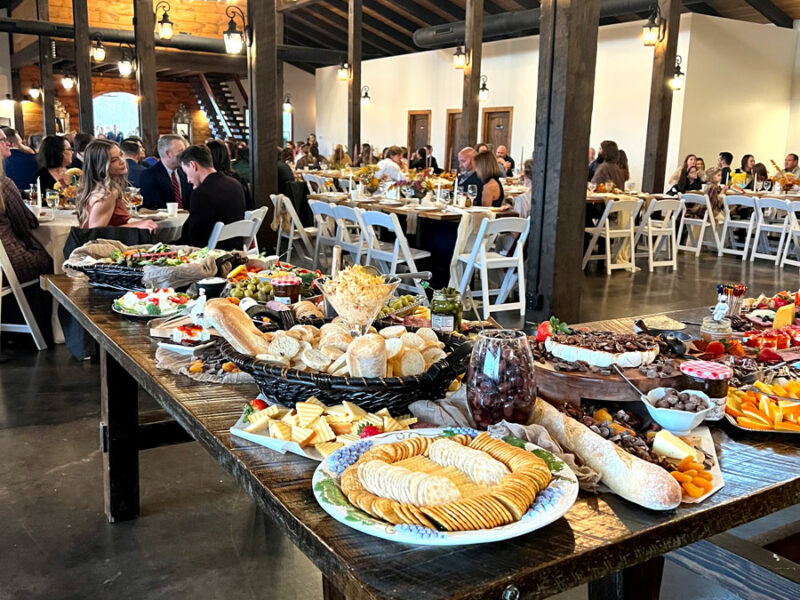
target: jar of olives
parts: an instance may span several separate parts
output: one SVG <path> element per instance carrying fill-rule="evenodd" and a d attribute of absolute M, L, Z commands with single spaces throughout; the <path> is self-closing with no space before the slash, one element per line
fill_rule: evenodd
<path fill-rule="evenodd" d="M 249 278 L 237 283 L 230 291 L 230 296 L 241 299 L 246 298 L 251 298 L 259 302 L 266 302 L 272 299 L 272 285 L 270 281 L 263 279 Z"/>
<path fill-rule="evenodd" d="M 454 288 L 445 288 L 443 289 L 434 291 L 431 306 L 431 328 L 436 331 L 448 333 L 457 332 L 461 332 L 461 326 L 463 309 L 461 296 L 458 290 Z"/>
<path fill-rule="evenodd" d="M 495 330 L 481 332 L 474 348 L 466 378 L 468 406 L 477 427 L 483 429 L 504 419 L 509 422 L 528 424 L 536 397 L 534 373 L 534 360 L 524 332 L 513 330 Z"/>
<path fill-rule="evenodd" d="M 297 303 L 301 292 L 302 282 L 300 278 L 294 275 L 287 275 L 280 277 L 272 278 L 272 284 L 274 300 L 288 305 Z"/>

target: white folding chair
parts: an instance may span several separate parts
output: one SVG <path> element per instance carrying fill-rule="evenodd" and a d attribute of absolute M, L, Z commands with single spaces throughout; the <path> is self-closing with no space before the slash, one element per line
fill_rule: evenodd
<path fill-rule="evenodd" d="M 268 207 L 263 206 L 258 208 L 251 211 L 245 211 L 244 215 L 246 219 L 251 219 L 258 218 L 263 221 L 266 216 L 268 211 Z"/>
<path fill-rule="evenodd" d="M 654 267 L 665 266 L 671 266 L 674 271 L 677 267 L 676 235 L 677 227 L 677 220 L 680 215 L 683 204 L 682 200 L 676 199 L 652 200 L 647 207 L 635 235 L 634 247 L 638 247 L 642 237 L 646 237 L 647 250 L 645 254 L 648 258 L 649 272 L 653 271 Z M 654 260 L 666 243 L 667 260 Z M 654 215 L 660 215 L 660 218 L 655 218 Z"/>
<path fill-rule="evenodd" d="M 478 211 L 477 209 L 465 210 L 461 210 L 461 217 L 458 228 L 456 241 L 450 264 L 450 272 L 449 287 L 458 288 L 462 278 L 465 264 L 458 259 L 463 254 L 469 254 L 473 247 L 484 218 L 494 220 L 496 213 L 486 206 L 485 210 Z M 469 308 L 468 304 L 469 298 L 461 298 L 465 304 L 465 308 Z"/>
<path fill-rule="evenodd" d="M 780 264 L 781 269 L 787 264 L 793 266 L 800 267 L 800 260 L 791 258 L 790 255 L 794 255 L 800 258 L 800 201 L 793 201 L 788 204 L 789 214 L 789 225 Z"/>
<path fill-rule="evenodd" d="M 243 242 L 243 251 L 247 252 L 249 245 L 253 238 L 260 222 L 248 219 L 244 219 L 227 224 L 218 221 L 213 228 L 207 245 L 209 249 L 216 249 L 218 242 L 234 238 L 241 238 Z"/>
<path fill-rule="evenodd" d="M 719 236 L 720 244 L 718 256 L 726 254 L 741 256 L 742 262 L 746 260 L 753 235 L 754 226 L 757 217 L 755 200 L 750 197 L 739 195 L 727 195 L 723 197 L 724 219 L 721 231 Z M 750 210 L 750 216 L 746 218 L 736 218 L 732 213 L 731 208 L 737 209 L 742 208 Z M 745 237 L 743 241 L 738 240 L 736 234 L 739 230 L 745 230 Z"/>
<path fill-rule="evenodd" d="M 310 194 L 315 194 L 325 190 L 317 190 L 318 183 L 316 175 L 305 173 L 302 176 L 303 180 L 306 184 Z"/>
<path fill-rule="evenodd" d="M 280 250 L 282 237 L 288 241 L 285 261 L 290 263 L 295 240 L 299 240 L 306 255 L 302 257 L 308 260 L 309 264 L 313 262 L 313 246 L 309 236 L 316 236 L 317 228 L 312 226 L 304 227 L 290 199 L 282 194 L 270 196 L 276 211 L 274 222 L 278 222 L 277 228 L 278 238 L 276 242 L 276 255 L 281 256 Z"/>
<path fill-rule="evenodd" d="M 258 255 L 259 251 L 257 239 L 257 235 L 267 215 L 268 209 L 265 205 L 251 211 L 245 211 L 245 219 L 248 219 L 257 223 L 250 238 L 246 242 L 247 251 L 256 255 Z"/>
<path fill-rule="evenodd" d="M 584 255 L 582 267 L 584 270 L 590 260 L 605 260 L 607 274 L 611 274 L 613 269 L 626 269 L 633 273 L 635 269 L 635 218 L 639 211 L 643 202 L 640 198 L 636 200 L 609 200 L 603 213 L 596 226 L 584 228 L 586 232 L 592 236 L 588 247 Z M 630 244 L 629 261 L 618 263 L 614 261 L 613 257 L 618 255 L 619 251 L 626 243 Z M 593 254 L 600 238 L 605 238 L 605 252 L 601 254 Z"/>
<path fill-rule="evenodd" d="M 350 190 L 350 181 L 352 181 L 348 178 L 338 178 L 338 183 L 341 189 L 347 192 L 351 191 Z"/>
<path fill-rule="evenodd" d="M 511 310 L 518 310 L 522 316 L 525 312 L 525 273 L 523 249 L 525 248 L 529 231 L 530 219 L 507 217 L 493 220 L 484 218 L 471 252 L 459 256 L 459 260 L 467 263 L 459 287 L 460 294 L 464 295 L 476 269 L 479 271 L 482 291 L 483 318 L 487 320 L 492 312 Z M 490 249 L 491 240 L 504 233 L 517 233 L 521 235 L 512 256 L 504 256 Z M 496 290 L 489 290 L 489 270 L 505 269 L 505 274 L 500 288 Z M 518 282 L 518 300 L 514 302 L 506 302 L 514 286 Z M 491 295 L 497 295 L 497 303 L 491 304 Z"/>
<path fill-rule="evenodd" d="M 408 268 L 408 272 L 417 272 L 416 260 L 432 256 L 429 251 L 410 248 L 402 227 L 396 214 L 373 211 L 366 211 L 360 215 L 367 234 L 367 254 L 365 264 L 369 265 L 374 263 L 384 274 L 395 274 L 399 265 L 404 265 Z M 385 229 L 395 235 L 395 242 L 388 248 L 381 243 L 375 229 L 376 227 Z M 412 284 L 401 283 L 399 287 L 407 289 L 425 297 L 425 301 L 427 305 L 427 297 L 421 280 L 414 279 Z"/>
<path fill-rule="evenodd" d="M 308 204 L 312 212 L 317 230 L 314 251 L 314 257 L 312 269 L 317 269 L 320 263 L 320 251 L 322 247 L 322 254 L 326 256 L 325 248 L 333 248 L 336 244 L 336 219 L 334 210 L 335 205 L 320 201 L 309 200 Z M 330 260 L 326 261 L 330 266 Z"/>
<path fill-rule="evenodd" d="M 341 247 L 343 252 L 349 253 L 354 264 L 361 264 L 362 255 L 366 252 L 366 241 L 368 237 L 366 232 L 366 228 L 362 221 L 361 216 L 364 211 L 362 209 L 341 205 L 337 205 L 333 208 L 336 221 L 336 238 L 335 243 Z"/>
<path fill-rule="evenodd" d="M 684 202 L 677 236 L 678 242 L 678 250 L 694 252 L 698 257 L 703 245 L 711 245 L 718 253 L 720 248 L 720 241 L 716 231 L 715 221 L 709 197 L 701 194 L 680 194 L 679 198 Z M 699 207 L 706 209 L 702 217 L 696 217 L 686 214 L 690 207 Z M 705 236 L 707 229 L 712 233 L 712 240 L 706 241 Z M 692 243 L 682 243 L 684 229 L 686 229 L 687 241 Z M 695 236 L 695 227 L 700 227 L 699 236 Z"/>
<path fill-rule="evenodd" d="M 18 279 L 8 256 L 0 240 L 0 312 L 2 308 L 2 297 L 12 294 L 16 300 L 26 324 L 8 323 L 0 323 L 0 332 L 29 333 L 33 338 L 38 351 L 47 350 L 47 345 L 25 295 L 23 289 L 30 286 L 39 284 L 38 278 L 21 284 Z M 7 285 L 3 282 L 4 276 L 7 281 Z"/>
<path fill-rule="evenodd" d="M 783 248 L 789 224 L 789 206 L 787 201 L 774 198 L 756 198 L 756 204 L 757 222 L 752 245 L 750 260 L 752 261 L 756 258 L 761 258 L 773 261 L 775 265 L 779 265 L 783 252 Z M 770 234 L 778 234 L 777 246 L 773 245 Z"/>
<path fill-rule="evenodd" d="M 319 193 L 323 193 L 331 191 L 335 191 L 335 187 L 333 183 L 333 179 L 320 176 L 316 176 L 317 185 L 319 190 Z"/>

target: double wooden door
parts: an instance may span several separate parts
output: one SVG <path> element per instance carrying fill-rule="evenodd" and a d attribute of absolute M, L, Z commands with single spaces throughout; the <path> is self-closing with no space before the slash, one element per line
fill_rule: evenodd
<path fill-rule="evenodd" d="M 460 109 L 448 109 L 446 119 L 445 163 L 444 168 L 447 170 L 458 170 L 458 153 L 461 149 L 457 146 L 460 135 L 462 120 L 462 114 Z"/>
<path fill-rule="evenodd" d="M 409 161 L 413 160 L 416 151 L 420 148 L 430 144 L 430 134 L 431 110 L 408 111 L 408 120 L 407 143 Z"/>

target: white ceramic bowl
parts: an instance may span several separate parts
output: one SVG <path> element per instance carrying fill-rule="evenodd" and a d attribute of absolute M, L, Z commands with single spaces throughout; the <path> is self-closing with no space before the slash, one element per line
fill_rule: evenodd
<path fill-rule="evenodd" d="M 695 412 L 664 408 L 657 408 L 654 404 L 663 398 L 668 388 L 660 387 L 652 390 L 646 395 L 647 399 L 644 403 L 651 417 L 663 428 L 676 435 L 686 435 L 694 428 L 700 425 L 714 405 L 713 401 L 703 392 L 692 390 L 682 390 L 701 398 L 707 403 L 708 408 Z"/>

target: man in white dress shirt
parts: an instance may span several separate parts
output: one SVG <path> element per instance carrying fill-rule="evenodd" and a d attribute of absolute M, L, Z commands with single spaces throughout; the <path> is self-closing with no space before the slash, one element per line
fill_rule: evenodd
<path fill-rule="evenodd" d="M 401 148 L 397 146 L 391 146 L 386 153 L 386 158 L 378 162 L 378 170 L 375 176 L 380 180 L 386 180 L 397 181 L 403 179 L 403 176 L 401 168 L 402 152 Z"/>

